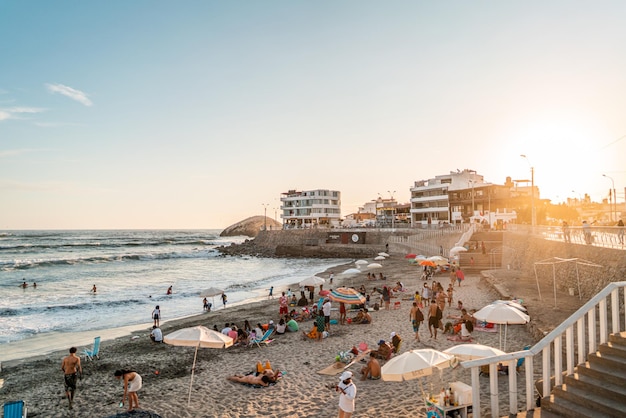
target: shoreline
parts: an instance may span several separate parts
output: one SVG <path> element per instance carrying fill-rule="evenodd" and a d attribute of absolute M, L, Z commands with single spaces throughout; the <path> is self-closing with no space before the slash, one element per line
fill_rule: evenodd
<path fill-rule="evenodd" d="M 344 263 L 316 274 L 327 279 L 330 270 L 335 272 L 334 288 L 344 284 L 359 287 L 362 283 L 368 290 L 402 281 L 409 290 L 398 295 L 399 309 L 372 311 L 373 322 L 368 325 L 332 325 L 329 337 L 319 342 L 303 340 L 301 332 L 275 336 L 268 346 L 232 347 L 223 350 L 211 349 L 198 349 L 194 380 L 191 389 L 191 403 L 187 405 L 194 352 L 193 347 L 180 347 L 152 343 L 147 336 L 148 328 L 131 333 L 141 338 L 121 337 L 101 343 L 100 360 L 83 361 L 84 379 L 79 382 L 73 412 L 69 411 L 63 392 L 63 382 L 59 369 L 61 358 L 72 343 L 68 343 L 65 350 L 40 358 L 29 358 L 19 362 L 19 367 L 6 367 L 0 373 L 5 385 L 0 388 L 0 398 L 4 401 L 24 399 L 31 413 L 49 417 L 94 416 L 112 416 L 120 411 L 117 405 L 121 397 L 121 388 L 112 376 L 114 370 L 122 368 L 137 370 L 143 377 L 144 386 L 139 394 L 141 408 L 166 417 L 230 417 L 235 418 L 257 416 L 280 417 L 334 417 L 337 413 L 337 394 L 327 388 L 337 383 L 338 375 L 326 375 L 317 373 L 333 364 L 337 354 L 363 342 L 374 349 L 379 339 L 389 339 L 392 330 L 403 337 L 402 352 L 416 348 L 433 348 L 442 350 L 456 344 L 443 336 L 431 340 L 425 324 L 420 329 L 421 343 L 414 340 L 408 313 L 413 293 L 423 285 L 416 267 L 392 256 L 379 271 L 388 276 L 388 281 L 368 281 L 363 274 L 349 278 L 336 277 Z M 425 407 L 420 400 L 418 381 L 398 382 L 362 381 L 357 378 L 361 362 L 350 367 L 355 374 L 358 393 L 355 417 L 425 416 Z M 253 324 L 279 318 L 277 297 L 212 312 L 169 321 L 161 326 L 165 335 L 176 329 L 200 324 L 212 328 L 215 323 L 220 330 L 226 321 L 241 324 L 245 318 Z M 286 374 L 275 386 L 257 389 L 226 381 L 227 376 L 252 371 L 256 362 L 266 360 Z M 479 308 L 499 297 L 490 284 L 478 275 L 468 275 L 461 288 L 456 288 L 454 299 L 461 298 L 467 308 Z M 455 380 L 470 383 L 469 371 L 460 368 L 441 371 L 423 380 L 426 392 Z M 534 341 L 524 326 L 509 326 L 508 351 L 515 351 Z M 498 333 L 473 332 L 474 342 L 498 346 Z M 445 307 L 444 316 L 458 313 L 454 303 L 451 308 Z M 309 331 L 313 322 L 300 322 L 300 330 Z M 447 286 L 448 275 L 439 275 L 434 278 Z M 332 319 L 339 317 L 337 311 L 333 311 Z M 502 408 L 506 409 L 507 399 L 503 399 Z M 480 384 L 489 386 L 488 380 L 482 380 Z M 490 400 L 484 399 L 486 411 Z M 518 399 L 525 399 L 521 392 Z"/>

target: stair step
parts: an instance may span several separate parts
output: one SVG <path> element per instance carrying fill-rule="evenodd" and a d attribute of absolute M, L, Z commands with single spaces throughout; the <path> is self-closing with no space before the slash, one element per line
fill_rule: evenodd
<path fill-rule="evenodd" d="M 596 414 L 601 413 L 610 416 L 626 416 L 626 405 L 622 402 L 612 400 L 565 384 L 560 387 L 555 387 L 553 391 L 553 395 L 557 401 L 561 399 L 567 400 L 582 407 L 593 409 Z"/>
<path fill-rule="evenodd" d="M 607 367 L 600 364 L 591 364 L 589 361 L 584 363 L 580 364 L 575 368 L 575 372 L 581 375 L 585 375 L 599 380 L 618 385 L 626 385 L 626 376 L 621 372 L 610 367 Z"/>
<path fill-rule="evenodd" d="M 548 415 L 544 415 L 544 411 L 546 411 L 560 417 L 575 418 L 613 418 L 609 415 L 606 415 L 598 411 L 593 410 L 572 402 L 566 399 L 559 398 L 553 394 L 548 397 L 542 398 L 541 405 L 542 417 Z"/>
<path fill-rule="evenodd" d="M 624 346 L 618 342 L 609 342 L 599 346 L 598 351 L 602 353 L 606 353 L 607 354 L 616 356 L 626 360 L 626 343 Z"/>
<path fill-rule="evenodd" d="M 537 408 L 526 411 L 522 411 L 515 414 L 511 414 L 501 417 L 504 418 L 539 418 L 544 417 L 541 412 L 541 408 Z"/>
<path fill-rule="evenodd" d="M 626 347 L 626 332 L 622 332 L 618 333 L 609 335 L 609 342 L 621 345 L 625 345 Z"/>
<path fill-rule="evenodd" d="M 588 359 L 590 364 L 592 368 L 597 365 L 600 366 L 608 367 L 617 371 L 619 370 L 622 374 L 626 374 L 626 359 L 606 353 L 596 352 L 588 355 Z"/>
<path fill-rule="evenodd" d="M 582 374 L 576 373 L 574 375 L 568 376 L 565 379 L 564 383 L 579 389 L 626 404 L 626 387 L 623 385 L 617 385 L 609 382 L 604 379 L 594 377 Z"/>

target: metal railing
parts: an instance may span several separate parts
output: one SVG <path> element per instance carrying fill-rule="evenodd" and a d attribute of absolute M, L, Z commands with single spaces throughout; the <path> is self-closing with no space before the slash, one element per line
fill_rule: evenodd
<path fill-rule="evenodd" d="M 558 226 L 540 226 L 518 225 L 512 224 L 507 226 L 507 230 L 519 233 L 524 233 L 550 240 L 583 245 L 590 245 L 609 248 L 626 249 L 626 239 L 624 227 L 613 226 L 607 227 L 595 227 L 591 226 L 586 230 L 582 227 L 571 227 L 564 229 Z"/>
<path fill-rule="evenodd" d="M 411 235 L 405 236 L 389 236 L 389 242 L 398 246 L 409 252 L 421 253 L 431 255 L 441 255 L 445 257 L 449 257 L 449 250 L 460 238 L 472 228 L 470 224 L 462 224 L 444 228 L 430 229 L 410 229 Z M 469 236 L 472 236 L 470 231 Z"/>
<path fill-rule="evenodd" d="M 462 367 L 471 369 L 473 417 L 480 418 L 480 367 L 489 366 L 491 416 L 498 417 L 502 415 L 499 410 L 498 364 L 508 365 L 509 395 L 509 414 L 516 414 L 518 410 L 516 365 L 518 360 L 524 358 L 526 402 L 526 411 L 534 408 L 534 390 L 535 374 L 533 364 L 535 357 L 541 354 L 542 364 L 541 372 L 543 396 L 548 396 L 551 390 L 551 377 L 554 376 L 554 386 L 560 386 L 563 381 L 563 356 L 565 360 L 565 375 L 573 375 L 575 365 L 585 362 L 588 354 L 596 352 L 598 345 L 608 341 L 609 332 L 616 333 L 626 330 L 626 313 L 620 321 L 620 304 L 623 308 L 626 298 L 626 281 L 611 283 L 530 349 L 482 359 L 462 362 Z M 563 339 L 566 343 L 563 351 Z"/>

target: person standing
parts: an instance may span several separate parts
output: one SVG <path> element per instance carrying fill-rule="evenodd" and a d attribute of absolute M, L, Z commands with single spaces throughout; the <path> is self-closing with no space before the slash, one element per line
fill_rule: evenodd
<path fill-rule="evenodd" d="M 340 392 L 339 401 L 339 418 L 350 418 L 355 409 L 356 386 L 352 381 L 352 372 L 348 371 L 344 371 L 340 377 L 340 382 L 336 387 L 336 391 Z"/>
<path fill-rule="evenodd" d="M 461 269 L 460 266 L 456 271 L 455 273 L 459 288 L 461 285 L 461 283 L 464 279 L 465 278 L 464 273 Z"/>
<path fill-rule="evenodd" d="M 274 287 L 272 285 L 269 290 L 268 299 L 273 299 L 273 291 Z"/>
<path fill-rule="evenodd" d="M 95 284 L 94 284 L 91 291 L 95 294 L 97 292 L 97 288 Z"/>
<path fill-rule="evenodd" d="M 284 291 L 279 298 L 279 315 L 284 315 L 288 314 L 288 299 Z"/>
<path fill-rule="evenodd" d="M 224 309 L 225 308 L 227 303 L 227 297 L 225 293 L 222 293 L 221 297 L 222 299 Z"/>
<path fill-rule="evenodd" d="M 203 300 L 203 310 L 207 311 L 208 309 L 208 299 L 205 297 Z"/>
<path fill-rule="evenodd" d="M 173 289 L 172 286 L 169 286 L 167 290 L 166 295 L 171 295 L 173 293 Z"/>
<path fill-rule="evenodd" d="M 326 298 L 324 303 L 322 307 L 325 323 L 325 327 L 326 331 L 330 332 L 330 322 L 331 306 L 331 302 L 329 298 Z"/>
<path fill-rule="evenodd" d="M 410 319 L 412 324 L 413 330 L 415 333 L 415 340 L 420 343 L 419 332 L 419 328 L 424 319 L 423 313 L 420 310 L 417 302 L 413 302 L 413 306 L 410 312 Z"/>
<path fill-rule="evenodd" d="M 340 302 L 339 305 L 339 314 L 340 312 L 339 323 L 342 325 L 344 325 L 346 321 L 346 313 L 347 315 L 345 304 L 344 302 Z"/>
<path fill-rule="evenodd" d="M 141 389 L 142 385 L 142 377 L 137 372 L 130 370 L 116 370 L 114 373 L 115 378 L 119 380 L 122 379 L 124 387 L 124 394 L 120 405 L 124 406 L 123 405 L 128 397 L 128 411 L 131 411 L 135 408 L 139 408 L 139 405 L 137 391 Z"/>
<path fill-rule="evenodd" d="M 618 230 L 618 235 L 619 243 L 622 245 L 624 245 L 624 227 L 625 227 L 624 223 L 622 219 L 620 219 L 617 224 Z"/>
<path fill-rule="evenodd" d="M 160 307 L 158 304 L 153 311 L 152 314 L 152 316 L 154 321 L 153 326 L 159 327 L 161 314 L 160 311 Z"/>
<path fill-rule="evenodd" d="M 82 369 L 80 359 L 76 354 L 77 348 L 72 346 L 69 350 L 69 355 L 62 359 L 61 369 L 64 373 L 64 383 L 66 396 L 69 402 L 69 408 L 73 410 L 73 400 L 76 389 L 77 378 L 80 376 L 82 379 Z"/>
<path fill-rule="evenodd" d="M 332 284 L 333 284 L 334 274 L 331 270 L 329 278 L 329 283 Z"/>
<path fill-rule="evenodd" d="M 565 221 L 563 221 L 562 225 L 562 229 L 564 240 L 566 243 L 570 243 L 570 229 L 568 223 Z"/>
<path fill-rule="evenodd" d="M 437 335 L 437 330 L 439 327 L 440 318 L 438 312 L 440 312 L 435 300 L 433 299 L 430 304 L 429 308 L 428 323 L 429 330 L 432 338 L 433 338 L 433 329 L 434 331 L 434 338 L 436 341 Z"/>

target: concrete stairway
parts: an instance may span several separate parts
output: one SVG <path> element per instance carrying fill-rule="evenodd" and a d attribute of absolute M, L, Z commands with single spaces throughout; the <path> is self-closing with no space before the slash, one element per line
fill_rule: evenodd
<path fill-rule="evenodd" d="M 621 333 L 610 335 L 608 343 L 600 345 L 598 352 L 588 355 L 588 361 L 577 366 L 573 375 L 566 376 L 563 385 L 554 388 L 551 395 L 541 399 L 541 418 L 565 417 L 572 418 L 583 418 L 626 417 L 626 332 Z"/>

